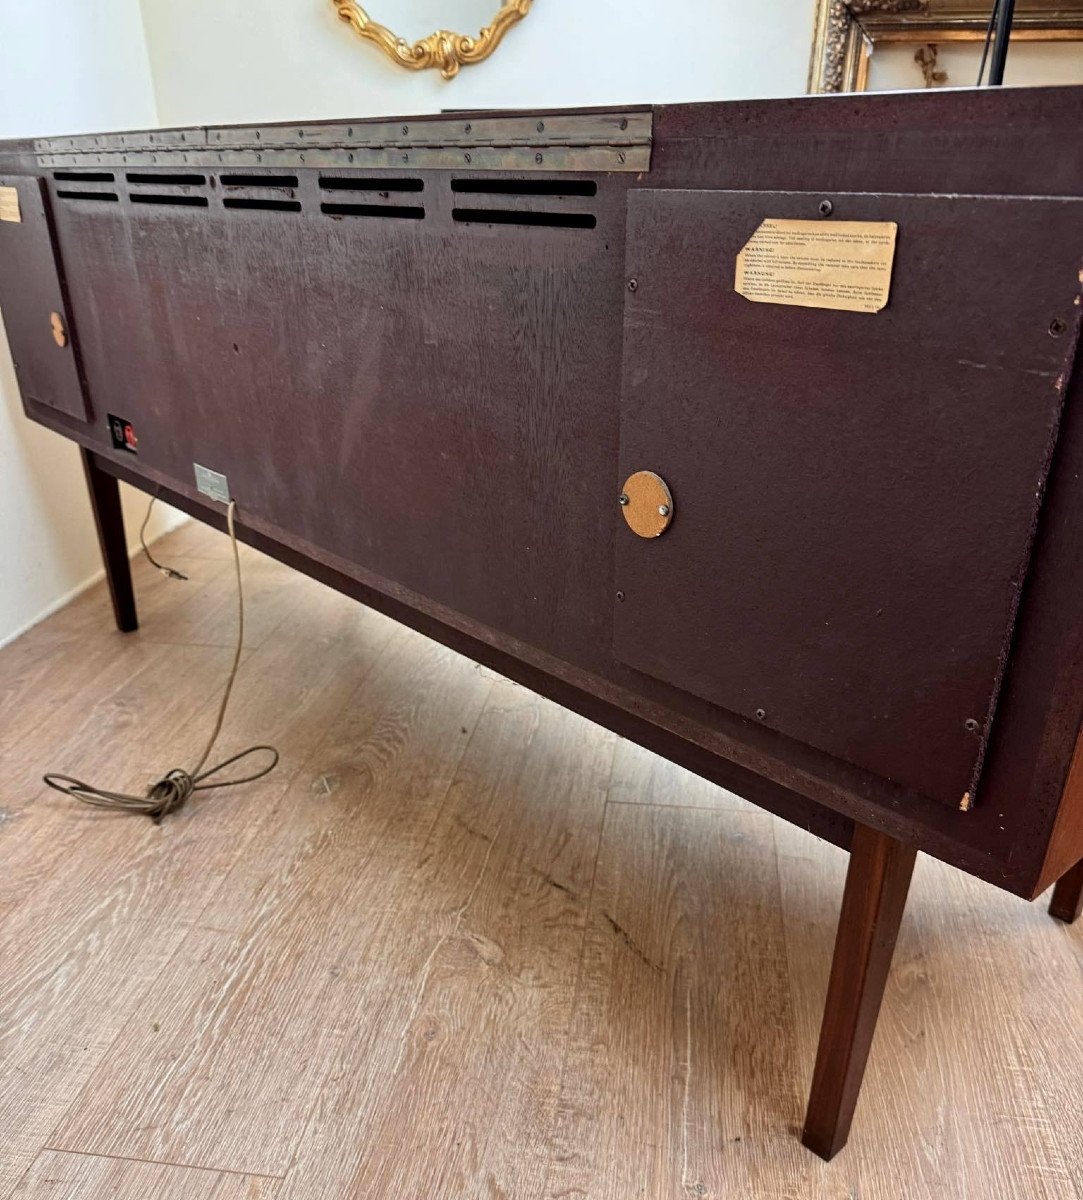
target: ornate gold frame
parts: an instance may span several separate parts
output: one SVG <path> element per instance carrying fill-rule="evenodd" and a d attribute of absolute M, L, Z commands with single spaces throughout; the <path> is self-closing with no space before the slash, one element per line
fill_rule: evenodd
<path fill-rule="evenodd" d="M 934 73 L 936 42 L 984 40 L 992 0 L 816 0 L 816 18 L 808 87 L 809 92 L 845 92 L 866 90 L 869 60 L 877 42 L 910 42 L 935 47 L 930 61 L 921 64 L 929 79 Z M 1083 0 L 1016 0 L 1013 39 L 1045 41 L 1083 40 Z"/>
<path fill-rule="evenodd" d="M 476 37 L 441 29 L 412 44 L 386 27 L 372 20 L 356 0 L 331 0 L 339 17 L 350 24 L 361 37 L 374 43 L 394 62 L 410 70 L 438 68 L 445 79 L 450 79 L 457 75 L 461 66 L 479 63 L 492 54 L 508 30 L 528 14 L 534 0 L 505 0 L 489 25 L 483 27 Z"/>

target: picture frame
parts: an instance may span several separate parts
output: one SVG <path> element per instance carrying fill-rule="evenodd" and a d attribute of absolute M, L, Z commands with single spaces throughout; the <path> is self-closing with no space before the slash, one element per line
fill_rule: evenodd
<path fill-rule="evenodd" d="M 942 82 L 937 76 L 935 47 L 938 43 L 985 40 L 992 4 L 990 0 L 816 0 L 814 35 L 807 90 L 812 93 L 865 91 L 868 85 L 870 62 L 878 44 L 913 43 L 927 85 Z M 1033 41 L 1083 41 L 1083 0 L 1017 0 L 1011 39 Z"/>

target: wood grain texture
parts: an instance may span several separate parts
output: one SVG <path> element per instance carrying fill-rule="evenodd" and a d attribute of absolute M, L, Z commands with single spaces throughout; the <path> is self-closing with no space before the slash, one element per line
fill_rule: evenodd
<path fill-rule="evenodd" d="M 212 1172 L 168 1165 L 46 1150 L 37 1159 L 14 1193 L 15 1200 L 147 1200 L 151 1197 L 167 1197 L 171 1200 L 270 1200 L 277 1195 L 278 1180 L 226 1172 Z"/>
<path fill-rule="evenodd" d="M 212 899 L 179 950 L 173 966 L 196 986 L 179 993 L 167 978 L 142 1001 L 153 1020 L 129 1027 L 54 1137 L 55 1146 L 95 1152 L 275 1174 L 288 1167 L 302 1126 L 346 1040 L 354 1036 L 350 981 L 352 926 L 340 914 L 368 910 L 382 898 L 363 867 L 370 858 L 381 872 L 403 837 L 420 842 L 447 794 L 461 748 L 492 683 L 478 673 L 441 670 L 451 653 L 431 644 L 420 654 L 406 639 L 395 638 L 373 673 L 333 722 L 260 838 L 260 852 L 240 858 L 226 893 Z"/>
<path fill-rule="evenodd" d="M 916 858 L 915 849 L 861 825 L 855 827 L 816 1059 L 803 1133 L 803 1144 L 826 1160 L 831 1160 L 847 1141 L 873 1038 Z"/>
<path fill-rule="evenodd" d="M 160 757 L 182 760 L 203 734 L 199 707 L 218 687 L 229 649 L 205 643 L 209 612 L 228 609 L 232 594 L 225 540 L 194 524 L 167 536 L 158 549 L 194 577 L 184 586 L 133 563 L 143 625 L 136 635 L 115 634 L 103 584 L 0 653 L 0 985 L 0 1196 L 236 1200 L 397 1195 L 618 1200 L 696 1196 L 806 1200 L 1077 1200 L 1082 1195 L 1083 931 L 935 862 L 920 860 L 848 1149 L 825 1165 L 797 1142 L 822 1012 L 847 855 L 348 601 L 263 561 L 266 593 L 298 587 L 244 665 L 223 749 L 268 736 L 283 749 L 283 766 L 262 785 L 207 797 L 163 825 L 82 810 L 40 789 L 43 765 L 114 770 L 133 783 Z M 153 680 L 170 678 L 175 695 L 163 702 Z"/>
<path fill-rule="evenodd" d="M 782 920 L 778 905 L 771 820 L 760 815 L 626 805 L 610 807 L 596 875 L 576 1013 L 570 1030 L 563 1086 L 553 1135 L 546 1197 L 760 1196 L 772 1170 L 791 1173 L 801 1168 L 803 1153 L 789 1131 L 800 1121 Z"/>

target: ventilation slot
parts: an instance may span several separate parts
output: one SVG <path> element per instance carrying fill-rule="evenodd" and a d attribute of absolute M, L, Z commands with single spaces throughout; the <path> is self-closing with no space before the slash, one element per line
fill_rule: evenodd
<path fill-rule="evenodd" d="M 57 181 L 82 182 L 114 182 L 114 176 L 113 172 L 91 171 L 68 171 L 58 170 L 53 172 L 53 179 Z"/>
<path fill-rule="evenodd" d="M 320 176 L 319 181 L 320 189 L 334 191 L 350 191 L 386 193 L 395 192 L 421 192 L 424 188 L 424 181 L 416 178 L 377 178 Z"/>
<path fill-rule="evenodd" d="M 423 219 L 425 215 L 424 207 L 415 206 L 349 203 L 323 203 L 320 210 L 325 214 L 334 217 L 350 216 L 355 217 L 369 217 L 399 219 Z"/>
<path fill-rule="evenodd" d="M 117 202 L 118 196 L 116 192 L 70 190 L 57 189 L 56 196 L 62 199 L 80 201 L 84 200 L 104 202 Z"/>
<path fill-rule="evenodd" d="M 295 188 L 298 184 L 298 179 L 296 175 L 274 174 L 224 174 L 219 177 L 222 185 L 226 187 L 259 188 Z"/>
<path fill-rule="evenodd" d="M 453 208 L 452 213 L 453 221 L 465 223 L 493 224 L 578 229 L 594 229 L 597 223 L 595 215 L 590 213 L 556 212 L 506 209 L 470 208 Z"/>
<path fill-rule="evenodd" d="M 208 207 L 208 199 L 203 196 L 195 196 L 176 194 L 131 193 L 130 198 L 131 203 L 138 204 L 171 205 L 177 206 L 200 207 Z"/>
<path fill-rule="evenodd" d="M 467 193 L 527 196 L 550 196 L 591 197 L 597 194 L 597 183 L 593 180 L 507 180 L 478 178 L 452 179 L 451 186 L 452 192 Z"/>
<path fill-rule="evenodd" d="M 179 186 L 204 186 L 206 182 L 206 176 L 199 174 L 178 174 L 126 173 L 126 179 L 129 184 L 144 184 L 164 186 L 172 185 Z"/>
<path fill-rule="evenodd" d="M 301 211 L 302 207 L 300 201 L 265 198 L 239 197 L 225 197 L 222 204 L 228 209 L 251 210 L 260 210 L 297 213 Z"/>

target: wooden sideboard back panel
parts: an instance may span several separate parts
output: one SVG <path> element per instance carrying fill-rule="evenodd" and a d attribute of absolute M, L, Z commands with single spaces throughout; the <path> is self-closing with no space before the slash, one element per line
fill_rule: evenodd
<path fill-rule="evenodd" d="M 69 308 L 61 263 L 56 253 L 49 204 L 42 178 L 0 174 L 0 189 L 14 189 L 19 203 L 6 209 L 11 219 L 0 219 L 0 304 L 22 397 L 80 421 L 89 420 L 90 410 L 82 378 L 76 330 Z"/>
<path fill-rule="evenodd" d="M 898 235 L 889 304 L 878 314 L 752 303 L 734 291 L 734 260 L 765 217 L 819 221 L 819 193 L 675 191 L 638 191 L 629 196 L 627 274 L 637 285 L 625 298 L 620 476 L 644 467 L 660 472 L 675 495 L 674 525 L 657 540 L 618 535 L 616 546 L 615 652 L 623 662 L 953 807 L 976 799 L 979 773 L 1061 411 L 1072 346 L 1048 327 L 1073 316 L 1083 203 L 1073 200 L 832 193 L 831 222 L 896 222 Z"/>
<path fill-rule="evenodd" d="M 60 273 L 66 280 L 94 414 L 58 410 L 24 388 L 28 415 L 91 448 L 101 466 L 221 525 L 222 507 L 196 492 L 193 463 L 227 475 L 243 538 L 789 818 L 845 843 L 856 819 L 1025 895 L 1040 881 L 1083 707 L 1082 393 L 1069 371 L 1075 347 L 1083 164 L 1062 153 L 1083 111 L 1083 89 L 985 92 L 656 107 L 649 171 L 317 168 L 295 146 L 271 166 L 124 166 L 120 151 L 73 189 L 46 163 Z M 874 217 L 900 222 L 892 300 L 881 314 L 857 315 L 749 304 L 731 293 L 734 253 L 763 217 L 803 215 L 826 190 L 837 220 Z M 657 470 L 672 485 L 676 517 L 661 539 L 640 543 L 624 524 L 616 495 L 635 469 Z M 22 284 L 37 268 L 0 262 L 8 330 L 23 320 Z M 0 172 L 30 178 L 43 164 L 28 143 L 0 143 Z M 113 446 L 108 414 L 133 424 L 138 453 Z M 980 769 L 974 809 L 957 806 Z M 159 136 L 175 153 L 184 130 Z M 878 570 L 843 582 L 871 558 Z"/>

